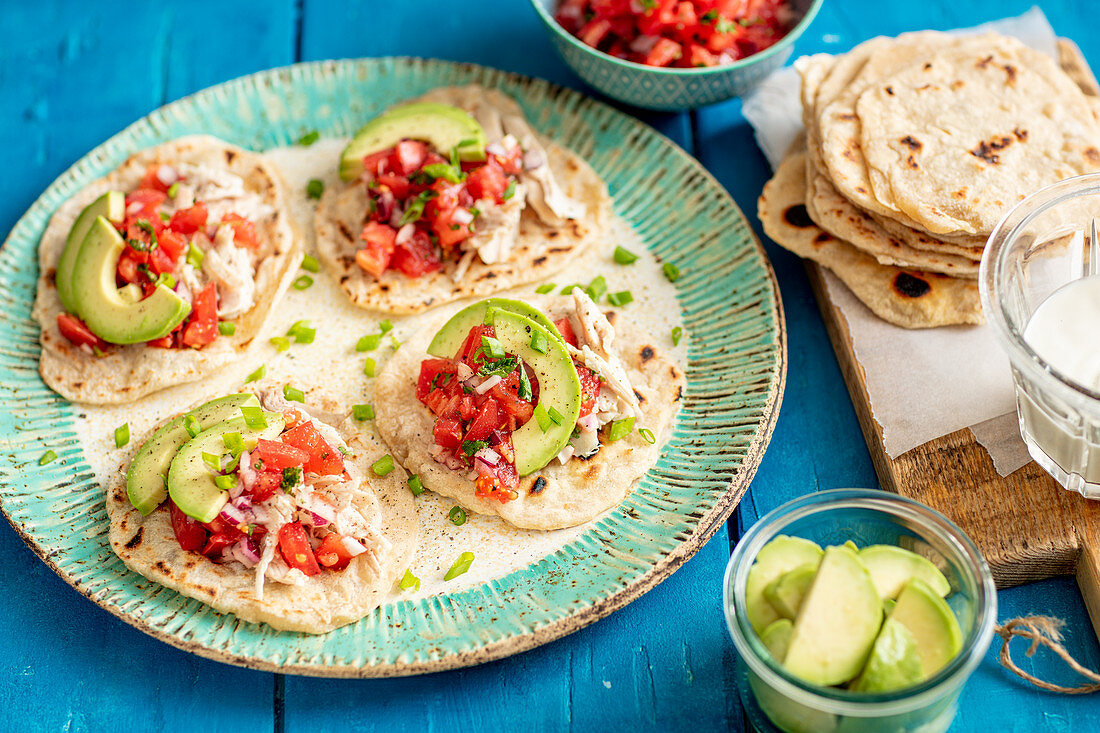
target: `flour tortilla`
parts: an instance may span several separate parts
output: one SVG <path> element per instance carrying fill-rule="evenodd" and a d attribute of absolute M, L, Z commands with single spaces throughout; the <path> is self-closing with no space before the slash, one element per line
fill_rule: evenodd
<path fill-rule="evenodd" d="M 124 404 L 163 388 L 196 381 L 235 361 L 249 346 L 293 278 L 299 261 L 300 252 L 286 206 L 287 198 L 281 176 L 261 155 L 238 148 L 211 136 L 188 136 L 136 153 L 114 171 L 83 188 L 59 208 L 50 221 L 39 245 L 39 280 L 33 315 L 41 327 L 40 372 L 45 382 L 66 399 L 93 404 Z M 262 243 L 256 274 L 256 300 L 251 310 L 233 321 L 237 325 L 233 336 L 222 336 L 202 349 L 161 349 L 143 345 L 115 346 L 101 358 L 80 349 L 59 334 L 56 317 L 63 311 L 54 280 L 57 264 L 73 223 L 84 207 L 113 188 L 125 192 L 135 189 L 150 164 L 176 165 L 184 161 L 227 170 L 242 177 L 247 191 L 258 193 L 275 213 L 264 222 L 256 222 L 256 230 Z"/>
<path fill-rule="evenodd" d="M 348 418 L 339 429 L 355 456 L 344 460 L 353 461 L 368 482 L 356 505 L 368 516 L 381 511 L 383 532 L 392 546 L 381 559 L 382 574 L 371 570 L 364 555 L 354 558 L 343 572 L 322 572 L 308 579 L 304 585 L 286 585 L 266 579 L 262 601 L 254 596 L 254 572 L 236 563 L 217 564 L 198 553 L 182 550 L 174 536 L 166 502 L 145 517 L 129 503 L 126 492 L 125 471 L 144 440 L 135 442 L 128 456 L 110 481 L 107 491 L 106 506 L 110 524 L 109 538 L 113 550 L 129 568 L 145 577 L 247 622 L 266 623 L 274 629 L 321 634 L 359 620 L 380 604 L 412 560 L 417 539 L 417 515 L 413 498 L 405 483 L 406 473 L 399 467 L 385 477 L 375 476 L 369 467 L 386 453 L 385 445 L 369 434 L 354 431 Z"/>
<path fill-rule="evenodd" d="M 455 259 L 446 259 L 441 270 L 412 279 L 395 270 L 387 270 L 379 280 L 366 272 L 355 263 L 355 252 L 363 246 L 359 236 L 366 222 L 368 197 L 365 184 L 359 181 L 329 188 L 322 197 L 314 219 L 319 256 L 355 305 L 369 310 L 398 314 L 415 313 L 463 298 L 488 295 L 545 278 L 564 269 L 588 247 L 607 236 L 611 221 L 611 200 L 605 184 L 582 158 L 546 139 L 536 136 L 546 151 L 548 162 L 564 194 L 580 204 L 579 218 L 566 220 L 559 226 L 547 225 L 529 204 L 523 209 L 517 232 L 505 235 L 516 240 L 506 261 L 486 265 L 476 255 L 461 279 L 454 279 L 459 266 Z M 510 113 L 516 102 L 493 90 L 472 87 L 438 89 L 421 99 L 456 104 L 464 98 L 473 101 L 494 99 Z"/>
<path fill-rule="evenodd" d="M 880 264 L 874 258 L 816 226 L 806 212 L 805 168 L 807 157 L 803 151 L 788 156 L 778 167 L 773 178 L 766 184 L 758 203 L 758 214 L 767 235 L 786 249 L 829 268 L 877 315 L 887 321 L 906 328 L 924 328 L 958 324 L 983 323 L 976 281 Z"/>
<path fill-rule="evenodd" d="M 410 473 L 418 474 L 424 486 L 444 496 L 453 498 L 468 510 L 483 514 L 497 515 L 516 527 L 547 530 L 578 525 L 621 503 L 630 494 L 635 483 L 658 459 L 661 446 L 682 397 L 685 382 L 683 373 L 674 363 L 657 353 L 654 339 L 613 311 L 606 314 L 616 330 L 612 350 L 620 357 L 645 414 L 634 427 L 651 429 L 657 441 L 651 446 L 634 431 L 617 442 L 604 444 L 591 460 L 572 458 L 563 465 L 555 458 L 546 467 L 520 479 L 518 499 L 505 503 L 475 496 L 475 482 L 435 461 L 432 456 L 434 416 L 415 396 L 416 380 L 428 343 L 449 316 L 434 318 L 396 353 L 376 379 L 376 426 L 396 457 Z M 551 313 L 573 308 L 570 297 L 532 296 L 524 300 Z"/>

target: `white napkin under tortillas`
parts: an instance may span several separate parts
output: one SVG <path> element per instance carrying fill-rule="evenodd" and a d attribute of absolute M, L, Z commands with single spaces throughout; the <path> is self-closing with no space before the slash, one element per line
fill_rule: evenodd
<path fill-rule="evenodd" d="M 996 340 L 991 326 L 957 326 L 918 330 L 901 329 L 874 316 L 829 270 L 824 270 L 828 295 L 847 321 L 856 356 L 864 370 L 872 414 L 882 428 L 884 446 L 891 459 L 939 437 L 969 427 L 992 458 L 999 475 L 1006 476 L 1031 460 L 1019 433 L 1009 361 Z M 774 74 L 743 100 L 743 113 L 755 130 L 756 140 L 774 169 L 802 130 L 799 74 L 791 67 Z M 1057 58 L 1056 36 L 1041 9 L 1033 8 L 1020 16 L 953 32 L 960 35 L 992 31 L 1015 37 L 1032 48 Z"/>

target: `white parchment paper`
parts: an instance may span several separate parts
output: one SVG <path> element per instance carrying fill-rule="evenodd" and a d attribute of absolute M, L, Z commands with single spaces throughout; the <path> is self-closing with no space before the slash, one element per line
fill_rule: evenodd
<path fill-rule="evenodd" d="M 997 470 L 1002 476 L 1017 470 L 1030 460 L 1018 430 L 1009 362 L 989 326 L 962 326 L 917 330 L 902 329 L 877 318 L 837 278 L 825 270 L 828 296 L 847 321 L 857 359 L 864 368 L 872 415 L 882 428 L 885 451 L 892 458 L 944 435 L 969 427 L 991 456 Z M 765 155 L 774 169 L 801 131 L 800 79 L 794 68 L 786 68 L 773 75 L 744 100 L 743 110 Z M 1042 11 L 1036 7 L 1020 16 L 951 32 L 962 34 L 993 31 L 1016 37 L 1035 49 L 1057 58 L 1056 36 Z"/>

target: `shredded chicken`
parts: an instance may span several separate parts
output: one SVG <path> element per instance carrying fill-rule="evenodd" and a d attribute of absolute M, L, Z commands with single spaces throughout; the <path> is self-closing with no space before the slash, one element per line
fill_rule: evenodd
<path fill-rule="evenodd" d="M 571 355 L 603 378 L 602 397 L 605 389 L 610 390 L 619 403 L 615 412 L 622 417 L 633 416 L 640 419 L 643 415 L 640 406 L 621 361 L 610 349 L 614 336 L 613 328 L 586 293 L 581 288 L 575 288 L 572 292 L 575 310 L 570 314 L 570 322 L 578 336 L 580 348 L 568 346 Z"/>
<path fill-rule="evenodd" d="M 227 225 L 218 226 L 214 240 L 214 247 L 206 251 L 202 263 L 202 270 L 217 284 L 218 302 L 218 316 L 224 319 L 232 319 L 244 314 L 251 308 L 254 302 L 256 289 L 251 257 L 249 251 L 234 244 L 234 228 Z"/>
<path fill-rule="evenodd" d="M 526 199 L 541 219 L 549 225 L 560 226 L 564 224 L 565 220 L 582 218 L 585 208 L 577 201 L 566 195 L 555 178 L 548 161 L 548 156 L 524 117 L 520 115 L 509 114 L 502 117 L 503 126 L 506 132 L 517 139 L 525 153 L 525 169 L 520 177 L 527 185 Z"/>
<path fill-rule="evenodd" d="M 501 205 L 485 199 L 479 200 L 473 204 L 482 213 L 474 220 L 475 234 L 462 244 L 467 251 L 474 250 L 485 265 L 507 260 L 518 233 L 524 205 L 525 187 L 521 184 L 517 184 L 514 195 Z"/>

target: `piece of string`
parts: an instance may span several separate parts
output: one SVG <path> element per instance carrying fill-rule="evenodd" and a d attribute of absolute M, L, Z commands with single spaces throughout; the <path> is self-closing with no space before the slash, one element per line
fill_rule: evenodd
<path fill-rule="evenodd" d="M 1060 629 L 1066 624 L 1063 620 L 1045 616 L 1028 616 L 1009 620 L 994 629 L 1003 642 L 1000 654 L 1000 663 L 1007 669 L 1041 689 L 1066 694 L 1086 694 L 1100 691 L 1100 674 L 1083 666 L 1074 659 L 1060 643 L 1063 637 Z M 1014 636 L 1029 639 L 1031 643 L 1025 654 L 1029 657 L 1033 656 L 1041 643 L 1055 653 L 1074 671 L 1093 682 L 1076 687 L 1066 687 L 1046 682 L 1021 669 L 1011 658 L 1009 643 Z"/>

